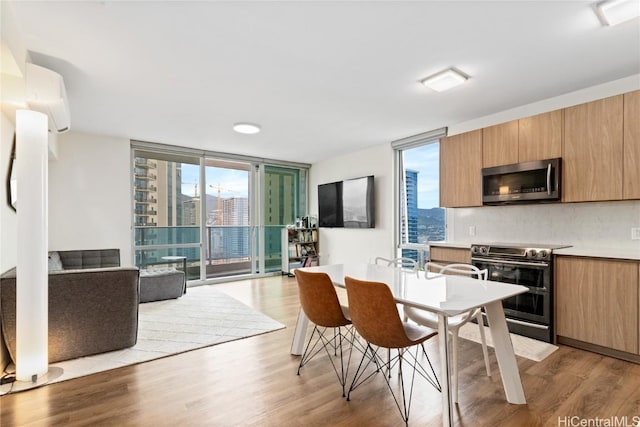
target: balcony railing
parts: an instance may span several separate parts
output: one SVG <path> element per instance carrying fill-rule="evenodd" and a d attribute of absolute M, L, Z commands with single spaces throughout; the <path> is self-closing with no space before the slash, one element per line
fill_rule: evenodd
<path fill-rule="evenodd" d="M 157 175 L 147 172 L 136 172 L 135 171 L 134 176 L 136 179 L 153 179 L 153 180 L 157 179 Z"/>
<path fill-rule="evenodd" d="M 206 237 L 204 259 L 200 259 L 200 228 L 196 226 L 168 227 L 141 227 L 135 226 L 136 265 L 142 268 L 165 268 L 168 262 L 161 257 L 169 255 L 187 256 L 187 275 L 190 280 L 200 278 L 200 270 L 201 260 L 206 266 L 206 277 L 208 278 L 250 273 L 253 260 L 251 255 L 252 251 L 251 226 L 206 226 Z M 267 271 L 279 270 L 281 264 L 280 237 L 281 226 L 266 227 L 265 236 L 265 246 L 266 250 L 265 261 Z M 157 248 L 158 246 L 176 246 L 172 247 Z M 148 249 L 144 246 L 155 246 Z M 177 267 L 182 268 L 180 263 Z"/>
<path fill-rule="evenodd" d="M 141 195 L 136 195 L 135 197 L 135 201 L 139 203 L 157 203 L 157 198 L 151 197 L 144 197 Z"/>
<path fill-rule="evenodd" d="M 135 158 L 135 166 L 140 167 L 155 168 L 157 167 L 157 163 L 152 161 L 148 159 L 139 158 Z"/>

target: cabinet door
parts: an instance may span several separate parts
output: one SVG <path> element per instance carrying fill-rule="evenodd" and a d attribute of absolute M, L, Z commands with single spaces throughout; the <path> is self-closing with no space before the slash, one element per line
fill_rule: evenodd
<path fill-rule="evenodd" d="M 518 120 L 518 144 L 519 142 L 518 154 L 519 162 L 523 162 L 553 158 L 557 158 L 562 156 L 562 120 L 563 114 L 562 109 Z"/>
<path fill-rule="evenodd" d="M 482 129 L 444 138 L 440 141 L 440 207 L 459 207 L 482 206 L 481 189 L 482 149 Z"/>
<path fill-rule="evenodd" d="M 636 91 L 625 94 L 623 102 L 624 104 L 624 167 L 623 172 L 624 176 L 623 183 L 623 199 L 640 199 L 640 91 Z"/>
<path fill-rule="evenodd" d="M 586 258 L 558 257 L 556 264 L 556 291 L 557 335 L 622 351 L 638 354 L 638 280 L 638 263 Z"/>
<path fill-rule="evenodd" d="M 564 202 L 609 200 L 622 200 L 623 130 L 623 96 L 619 95 L 565 109 L 563 172 L 563 198 Z"/>
<path fill-rule="evenodd" d="M 434 262 L 442 264 L 461 263 L 470 263 L 470 249 L 455 248 L 451 248 L 439 247 L 432 246 L 430 249 L 429 259 Z"/>
<path fill-rule="evenodd" d="M 514 121 L 492 126 L 483 129 L 482 140 L 483 162 L 483 167 L 490 167 L 504 165 L 513 164 L 518 162 L 518 121 Z"/>

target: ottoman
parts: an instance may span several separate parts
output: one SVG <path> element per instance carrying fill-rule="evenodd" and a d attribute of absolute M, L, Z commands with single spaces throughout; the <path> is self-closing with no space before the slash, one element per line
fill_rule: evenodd
<path fill-rule="evenodd" d="M 184 272 L 170 268 L 172 269 L 140 270 L 140 303 L 178 298 L 184 294 L 186 285 Z"/>

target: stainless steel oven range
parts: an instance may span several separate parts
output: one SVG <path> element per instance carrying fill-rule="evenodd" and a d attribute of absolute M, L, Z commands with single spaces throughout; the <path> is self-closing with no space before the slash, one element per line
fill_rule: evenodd
<path fill-rule="evenodd" d="M 471 256 L 472 264 L 479 268 L 488 270 L 488 279 L 496 281 L 525 286 L 529 288 L 529 292 L 512 297 L 502 301 L 509 330 L 514 333 L 552 343 L 554 339 L 553 299 L 553 250 L 568 246 L 554 245 L 499 243 L 487 243 L 485 244 L 472 244 L 471 249 Z"/>

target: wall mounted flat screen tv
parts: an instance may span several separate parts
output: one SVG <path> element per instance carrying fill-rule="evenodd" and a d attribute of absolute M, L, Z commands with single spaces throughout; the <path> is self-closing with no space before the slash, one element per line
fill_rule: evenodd
<path fill-rule="evenodd" d="M 345 228 L 375 228 L 374 176 L 368 176 L 354 179 L 346 180 L 342 182 L 342 199 L 343 223 Z"/>
<path fill-rule="evenodd" d="M 360 178 L 318 185 L 318 207 L 319 213 L 318 223 L 319 227 L 369 228 L 375 228 L 374 175 Z"/>
<path fill-rule="evenodd" d="M 343 227 L 342 206 L 342 182 L 335 182 L 324 184 L 318 186 L 318 206 L 319 210 L 318 227 Z"/>

